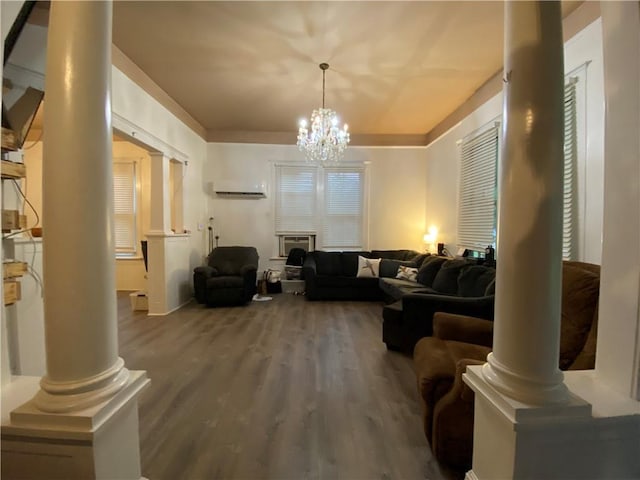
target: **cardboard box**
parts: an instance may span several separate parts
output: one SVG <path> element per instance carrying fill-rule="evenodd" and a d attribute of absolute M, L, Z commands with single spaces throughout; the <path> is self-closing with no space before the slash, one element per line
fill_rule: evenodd
<path fill-rule="evenodd" d="M 131 307 L 133 311 L 148 311 L 148 298 L 146 292 L 142 291 L 138 291 L 130 294 Z"/>

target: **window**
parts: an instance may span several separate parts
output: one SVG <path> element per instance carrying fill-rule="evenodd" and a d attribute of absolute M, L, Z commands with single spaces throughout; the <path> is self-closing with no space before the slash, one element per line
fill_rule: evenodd
<path fill-rule="evenodd" d="M 137 237 L 136 232 L 136 164 L 132 161 L 115 161 L 113 165 L 114 212 L 115 240 L 115 246 L 116 256 L 132 256 L 136 254 Z"/>
<path fill-rule="evenodd" d="M 280 256 L 286 256 L 286 246 L 299 241 L 309 245 L 309 251 L 317 246 L 329 249 L 361 249 L 363 241 L 364 195 L 364 168 L 360 166 L 320 167 L 304 165 L 275 165 L 275 233 L 279 240 L 278 251 Z"/>
<path fill-rule="evenodd" d="M 470 135 L 461 141 L 461 156 L 458 219 L 458 246 L 467 249 L 475 251 L 484 251 L 487 246 L 495 246 L 496 236 L 497 210 L 497 197 L 496 176 L 498 153 L 499 123 L 495 122 L 490 126 Z"/>
<path fill-rule="evenodd" d="M 276 166 L 276 193 L 275 197 L 276 205 L 275 212 L 276 234 L 305 233 L 315 233 L 317 212 L 316 206 L 317 168 L 308 166 Z"/>
<path fill-rule="evenodd" d="M 578 198 L 577 191 L 577 128 L 576 89 L 577 77 L 570 77 L 568 82 L 565 86 L 564 105 L 564 177 L 563 200 L 563 230 L 562 253 L 563 260 L 571 260 L 575 258 L 577 225 L 577 202 Z"/>
<path fill-rule="evenodd" d="M 341 249 L 361 248 L 362 244 L 363 201 L 364 187 L 364 172 L 362 168 L 355 168 L 342 167 L 338 168 L 324 168 L 324 215 L 322 221 L 323 228 L 322 243 L 324 248 Z"/>

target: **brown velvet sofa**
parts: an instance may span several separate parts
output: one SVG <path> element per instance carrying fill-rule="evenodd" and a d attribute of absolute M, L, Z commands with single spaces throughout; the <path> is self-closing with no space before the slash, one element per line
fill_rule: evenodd
<path fill-rule="evenodd" d="M 463 382 L 462 376 L 467 366 L 483 364 L 491 349 L 493 333 L 493 321 L 447 313 L 439 312 L 434 315 L 433 336 L 423 338 L 415 345 L 414 360 L 418 389 L 423 406 L 424 431 L 435 457 L 443 464 L 459 469 L 467 469 L 471 466 L 473 442 L 474 392 Z M 598 265 L 576 262 L 563 262 L 561 331 L 559 367 L 563 370 L 593 369 L 595 365 L 600 269 Z"/>

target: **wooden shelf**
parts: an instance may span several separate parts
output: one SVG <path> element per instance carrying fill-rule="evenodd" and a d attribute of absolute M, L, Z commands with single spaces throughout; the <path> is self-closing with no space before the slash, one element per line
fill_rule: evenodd
<path fill-rule="evenodd" d="M 4 179 L 20 179 L 26 177 L 26 165 L 22 163 L 13 162 L 6 160 L 2 160 L 1 171 L 1 177 Z"/>
<path fill-rule="evenodd" d="M 13 280 L 4 280 L 3 284 L 4 292 L 4 305 L 10 305 L 20 300 L 21 298 L 21 285 L 19 281 Z"/>
<path fill-rule="evenodd" d="M 3 280 L 20 277 L 27 273 L 27 263 L 18 261 L 4 261 L 3 264 Z"/>
<path fill-rule="evenodd" d="M 2 151 L 15 151 L 18 149 L 17 146 L 15 134 L 12 130 L 8 129 L 9 128 L 2 127 L 2 134 L 1 145 Z"/>

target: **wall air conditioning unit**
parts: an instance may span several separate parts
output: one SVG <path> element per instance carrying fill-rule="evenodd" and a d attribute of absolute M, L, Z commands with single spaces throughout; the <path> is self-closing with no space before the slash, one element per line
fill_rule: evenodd
<path fill-rule="evenodd" d="M 262 182 L 240 181 L 234 181 L 222 180 L 214 183 L 214 191 L 218 197 L 245 198 L 266 198 L 266 191 L 267 193 L 266 183 Z"/>

